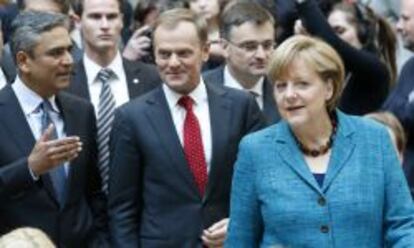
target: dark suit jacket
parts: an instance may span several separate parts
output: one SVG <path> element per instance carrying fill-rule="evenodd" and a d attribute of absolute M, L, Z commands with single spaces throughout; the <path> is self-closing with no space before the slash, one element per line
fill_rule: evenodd
<path fill-rule="evenodd" d="M 392 112 L 393 112 L 403 125 L 405 130 L 409 137 L 407 140 L 407 145 L 406 150 L 404 154 L 404 159 L 403 163 L 406 174 L 410 187 L 413 198 L 414 196 L 414 141 L 413 137 L 414 133 L 414 100 L 409 98 L 414 98 L 414 57 L 410 58 L 403 67 L 399 77 L 398 82 L 394 89 L 389 96 L 384 104 L 383 108 Z"/>
<path fill-rule="evenodd" d="M 93 108 L 90 103 L 70 95 L 63 93 L 57 95 L 57 102 L 62 112 L 65 125 L 65 131 L 67 135 L 78 135 L 83 143 L 83 149 L 79 156 L 70 163 L 68 181 L 69 192 L 66 204 L 60 209 L 50 178 L 48 174 L 41 175 L 39 181 L 34 181 L 29 172 L 27 161 L 29 155 L 35 144 L 35 140 L 25 116 L 11 87 L 7 85 L 0 93 L 0 144 L 0 234 L 4 234 L 16 228 L 28 226 L 39 228 L 48 234 L 59 247 L 85 247 L 86 243 L 97 241 L 98 235 L 101 240 L 105 238 L 100 231 L 105 231 L 104 212 L 105 203 L 103 195 L 99 193 L 100 185 L 99 175 L 96 166 L 95 120 Z"/>
<path fill-rule="evenodd" d="M 275 123 L 280 120 L 280 116 L 273 96 L 273 92 L 271 84 L 266 77 L 263 86 L 263 107 L 262 111 L 265 118 L 266 125 L 270 125 Z M 218 85 L 224 85 L 224 66 L 206 72 L 202 75 L 206 83 L 210 83 Z"/>
<path fill-rule="evenodd" d="M 134 62 L 124 59 L 123 58 L 123 63 L 127 81 L 127 85 L 129 93 L 130 99 L 132 99 L 149 91 L 153 89 L 161 83 L 161 80 L 158 73 L 156 69 L 153 65 L 149 65 L 141 62 Z M 90 100 L 90 96 L 83 60 L 81 60 L 77 63 L 76 63 L 70 85 L 66 92 L 68 92 L 83 98 Z"/>
<path fill-rule="evenodd" d="M 230 188 L 234 163 L 240 139 L 246 134 L 262 127 L 261 113 L 253 97 L 242 91 L 207 84 L 207 90 L 211 122 L 212 144 L 212 157 L 206 194 L 202 199 L 199 194 L 183 152 L 162 87 L 156 89 L 147 94 L 128 103 L 117 110 L 111 141 L 111 171 L 109 191 L 109 209 L 111 238 L 113 247 L 175 247 L 201 247 L 202 230 L 222 219 L 228 217 Z"/>

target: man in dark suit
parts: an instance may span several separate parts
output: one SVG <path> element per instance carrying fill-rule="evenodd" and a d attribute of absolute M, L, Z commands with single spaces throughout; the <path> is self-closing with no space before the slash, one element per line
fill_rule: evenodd
<path fill-rule="evenodd" d="M 70 6 L 68 1 L 56 0 L 17 0 L 17 7 L 19 12 L 26 11 L 38 11 L 58 13 L 68 15 Z M 1 67 L 3 70 L 6 78 L 9 83 L 13 82 L 17 74 L 16 65 L 13 59 L 11 52 L 9 43 L 7 43 L 2 50 L 2 54 L 0 62 Z M 80 48 L 74 44 L 73 44 L 71 52 L 73 58 L 76 62 L 81 56 L 82 52 Z"/>
<path fill-rule="evenodd" d="M 208 60 L 207 27 L 205 21 L 187 9 L 174 9 L 162 13 L 154 27 L 154 45 L 155 59 L 164 84 L 147 94 L 129 103 L 118 109 L 111 139 L 111 175 L 109 191 L 109 208 L 111 239 L 113 247 L 196 247 L 222 245 L 226 234 L 229 210 L 229 195 L 234 163 L 240 139 L 246 134 L 262 127 L 261 113 L 253 97 L 242 91 L 204 83 L 200 75 L 202 62 Z"/>
<path fill-rule="evenodd" d="M 204 77 L 206 81 L 251 92 L 254 96 L 266 119 L 268 125 L 272 124 L 280 120 L 280 118 L 273 96 L 273 89 L 271 84 L 266 77 L 266 69 L 269 59 L 274 47 L 274 21 L 272 16 L 262 7 L 255 3 L 236 3 L 223 13 L 221 21 L 221 33 L 225 50 L 226 65 L 205 73 Z"/>
<path fill-rule="evenodd" d="M 39 228 L 48 234 L 58 247 L 83 247 L 87 245 L 100 247 L 105 245 L 105 199 L 100 190 L 100 180 L 96 165 L 95 121 L 92 104 L 60 91 L 68 86 L 73 62 L 70 52 L 71 42 L 66 25 L 66 19 L 63 15 L 35 12 L 25 12 L 16 17 L 11 45 L 18 67 L 18 75 L 14 83 L 0 91 L 0 143 L 0 231 L 1 235 L 15 228 L 27 226 Z"/>
<path fill-rule="evenodd" d="M 406 62 L 406 63 L 403 67 L 396 86 L 389 96 L 384 104 L 383 108 L 393 112 L 403 125 L 405 130 L 409 136 L 403 161 L 404 169 L 406 173 L 408 182 L 409 183 L 412 195 L 414 198 L 414 140 L 412 137 L 414 134 L 414 56 Z M 401 16 L 397 24 L 397 30 L 400 34 L 405 48 L 414 52 L 414 0 L 402 0 L 401 5 Z"/>
<path fill-rule="evenodd" d="M 81 30 L 84 47 L 84 55 L 81 61 L 75 67 L 73 77 L 68 91 L 91 101 L 95 108 L 95 113 L 97 118 L 98 146 L 98 163 L 103 181 L 103 190 L 107 193 L 107 187 L 109 167 L 109 136 L 112 125 L 114 109 L 134 98 L 156 87 L 161 81 L 154 66 L 145 64 L 140 62 L 132 62 L 122 59 L 118 46 L 121 39 L 122 19 L 122 6 L 123 0 L 83 0 L 80 2 Z M 102 73 L 108 73 L 106 81 L 102 81 Z"/>

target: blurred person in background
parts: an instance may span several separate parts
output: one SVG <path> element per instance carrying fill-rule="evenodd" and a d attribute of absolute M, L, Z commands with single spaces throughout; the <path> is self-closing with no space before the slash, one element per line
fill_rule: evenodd
<path fill-rule="evenodd" d="M 266 119 L 266 123 L 270 125 L 276 122 L 280 119 L 273 96 L 272 86 L 266 76 L 266 72 L 268 63 L 275 46 L 275 22 L 271 14 L 258 4 L 244 1 L 245 2 L 238 2 L 227 8 L 221 17 L 221 42 L 224 49 L 225 65 L 206 72 L 203 75 L 206 82 L 244 90 L 251 93 L 255 98 Z"/>
<path fill-rule="evenodd" d="M 385 125 L 388 129 L 391 139 L 396 150 L 398 154 L 399 159 L 402 164 L 403 161 L 403 155 L 405 151 L 407 139 L 403 128 L 401 124 L 397 118 L 396 119 L 395 115 L 390 112 L 386 111 L 380 111 L 382 112 L 378 112 L 370 113 L 366 115 L 365 116 Z"/>
<path fill-rule="evenodd" d="M 222 46 L 220 42 L 220 17 L 223 6 L 224 3 L 217 0 L 185 0 L 185 6 L 204 18 L 207 22 L 208 26 L 208 39 L 210 46 L 209 55 L 209 59 L 203 66 L 203 71 L 207 70 L 212 69 L 221 65 L 224 61 L 224 51 Z"/>
<path fill-rule="evenodd" d="M 321 38 L 331 45 L 336 49 L 344 62 L 346 70 L 346 75 L 344 87 L 344 91 L 339 103 L 339 108 L 345 112 L 351 114 L 362 115 L 380 109 L 396 79 L 397 73 L 395 57 L 396 47 L 396 37 L 391 27 L 385 19 L 377 15 L 367 6 L 356 3 L 336 3 L 328 13 L 327 19 L 324 16 L 315 0 L 296 0 L 299 16 L 302 24 L 305 30 L 301 29 L 301 25 L 297 25 L 297 33 L 307 33 Z"/>
<path fill-rule="evenodd" d="M 407 148 L 404 155 L 404 167 L 411 189 L 413 197 L 414 195 L 414 138 L 413 140 L 414 131 L 414 57 L 411 57 L 402 68 L 396 87 L 391 93 L 384 104 L 383 109 L 393 112 L 403 125 L 408 137 Z M 414 0 L 401 0 L 401 14 L 397 26 L 397 31 L 399 32 L 405 48 L 411 51 L 414 51 Z"/>
<path fill-rule="evenodd" d="M 337 52 L 324 41 L 306 36 L 300 35 L 288 39 L 277 48 L 269 64 L 269 77 L 273 82 L 275 98 L 283 121 L 246 137 L 241 141 L 234 172 L 231 196 L 230 222 L 226 247 L 396 247 L 411 247 L 414 243 L 414 206 L 394 147 L 389 134 L 385 127 L 371 120 L 346 114 L 336 108 L 343 88 L 344 74 L 344 66 Z"/>

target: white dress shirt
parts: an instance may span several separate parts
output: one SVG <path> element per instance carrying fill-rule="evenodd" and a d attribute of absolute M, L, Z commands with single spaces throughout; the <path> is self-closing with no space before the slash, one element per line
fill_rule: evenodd
<path fill-rule="evenodd" d="M 2 69 L 0 67 L 0 89 L 4 88 L 3 87 L 7 85 L 7 80 Z"/>
<path fill-rule="evenodd" d="M 200 126 L 203 146 L 204 150 L 205 157 L 207 165 L 207 172 L 209 172 L 211 167 L 212 145 L 211 128 L 210 119 L 210 115 L 208 101 L 208 97 L 205 85 L 202 79 L 200 77 L 200 82 L 198 86 L 188 95 L 194 100 L 193 111 L 197 118 Z M 164 83 L 163 88 L 166 98 L 173 120 L 181 145 L 183 146 L 183 141 L 184 137 L 183 131 L 186 114 L 185 108 L 179 105 L 178 102 L 182 95 L 172 90 Z"/>
<path fill-rule="evenodd" d="M 245 89 L 231 74 L 228 68 L 228 66 L 225 66 L 224 71 L 224 85 L 228 87 L 246 91 L 247 92 L 251 92 L 255 95 L 255 99 L 257 103 L 261 110 L 263 110 L 263 104 L 264 106 L 263 99 L 263 91 L 264 77 L 262 76 L 251 89 Z"/>
<path fill-rule="evenodd" d="M 111 69 L 114 73 L 115 77 L 111 78 L 108 82 L 115 100 L 116 106 L 117 107 L 129 101 L 129 93 L 128 89 L 126 76 L 123 65 L 122 58 L 119 51 L 116 56 L 112 62 L 105 68 Z M 92 103 L 94 107 L 96 116 L 97 116 L 99 103 L 99 98 L 101 91 L 102 87 L 102 83 L 98 80 L 97 76 L 101 69 L 103 69 L 102 67 L 87 57 L 86 52 L 83 57 L 83 61 L 87 79 L 88 87 Z"/>
<path fill-rule="evenodd" d="M 40 109 L 40 104 L 45 100 L 35 92 L 25 85 L 17 75 L 14 83 L 12 84 L 12 88 L 16 96 L 20 106 L 25 116 L 34 137 L 37 141 L 42 135 L 42 117 L 43 113 Z M 53 96 L 48 99 L 50 101 L 53 111 L 54 112 L 50 113 L 50 117 L 54 124 L 57 132 L 58 138 L 66 137 L 66 134 L 64 130 L 64 123 L 62 118 L 61 113 L 56 103 L 56 98 L 57 97 Z M 68 161 L 64 163 L 66 175 L 68 174 L 69 165 Z"/>

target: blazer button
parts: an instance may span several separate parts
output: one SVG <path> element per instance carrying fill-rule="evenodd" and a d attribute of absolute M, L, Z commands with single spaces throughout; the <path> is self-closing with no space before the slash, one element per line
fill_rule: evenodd
<path fill-rule="evenodd" d="M 329 227 L 327 225 L 323 225 L 320 227 L 320 231 L 323 233 L 328 233 L 329 231 Z"/>
<path fill-rule="evenodd" d="M 320 197 L 317 202 L 319 202 L 317 203 L 321 206 L 325 206 L 326 205 L 326 201 L 325 198 L 321 197 Z"/>

